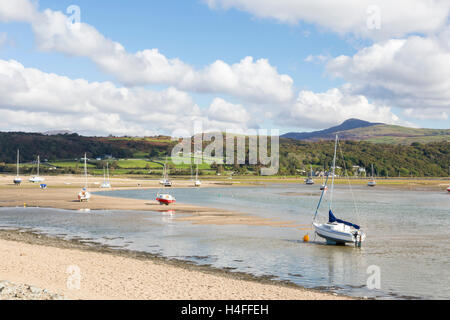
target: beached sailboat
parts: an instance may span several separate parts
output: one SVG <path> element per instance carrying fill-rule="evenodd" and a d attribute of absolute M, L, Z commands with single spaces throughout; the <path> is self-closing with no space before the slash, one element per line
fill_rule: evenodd
<path fill-rule="evenodd" d="M 176 201 L 175 197 L 167 193 L 158 193 L 156 197 L 156 199 L 161 205 L 166 204 L 164 205 L 168 205 L 172 203 L 175 203 Z"/>
<path fill-rule="evenodd" d="M 109 164 L 107 161 L 106 168 L 106 174 L 105 172 L 105 168 L 103 168 L 104 174 L 104 180 L 100 187 L 103 188 L 111 188 L 111 186 L 109 176 Z"/>
<path fill-rule="evenodd" d="M 45 181 L 45 179 L 44 178 L 39 176 L 40 159 L 39 154 L 37 157 L 37 175 L 30 178 L 29 181 L 30 182 L 35 183 L 39 183 Z"/>
<path fill-rule="evenodd" d="M 373 163 L 371 167 L 372 171 L 371 178 L 368 182 L 368 186 L 371 187 L 375 187 L 376 185 L 376 181 L 374 179 L 374 172 Z"/>
<path fill-rule="evenodd" d="M 316 222 L 317 215 L 326 190 L 323 190 L 314 215 L 313 224 L 316 234 L 320 237 L 325 239 L 328 244 L 340 244 L 353 243 L 359 247 L 366 237 L 365 232 L 362 232 L 360 226 L 337 218 L 332 211 L 332 205 L 334 186 L 334 182 L 336 163 L 336 155 L 338 140 L 338 136 L 336 135 L 335 147 L 334 154 L 332 172 L 332 179 L 330 197 L 328 217 L 328 222 L 324 223 L 320 223 Z M 329 174 L 328 176 L 324 185 L 328 184 Z"/>
<path fill-rule="evenodd" d="M 85 185 L 83 189 L 78 193 L 78 200 L 81 202 L 85 201 L 87 202 L 91 198 L 91 194 L 88 190 L 87 170 L 87 157 L 85 152 L 84 161 L 84 167 Z"/>
<path fill-rule="evenodd" d="M 198 163 L 196 166 L 196 174 L 194 182 L 194 186 L 196 187 L 200 187 L 201 186 L 201 182 L 198 178 Z"/>
<path fill-rule="evenodd" d="M 305 181 L 305 184 L 309 185 L 313 185 L 314 183 L 314 181 L 312 177 L 313 177 L 312 165 L 311 164 L 311 169 L 310 173 L 308 177 Z"/>
<path fill-rule="evenodd" d="M 161 184 L 165 187 L 172 187 L 172 183 L 169 179 L 168 176 L 167 159 L 166 157 L 166 160 L 164 164 L 163 171 L 163 176 L 161 181 L 160 179 L 160 184 Z"/>
<path fill-rule="evenodd" d="M 16 176 L 13 181 L 15 185 L 20 185 L 22 181 L 22 180 L 19 176 L 19 150 L 17 150 L 17 161 Z"/>
<path fill-rule="evenodd" d="M 168 205 L 172 203 L 175 203 L 176 201 L 175 197 L 168 193 L 164 193 L 159 190 L 157 194 L 156 199 L 161 205 L 166 204 L 164 205 Z M 163 174 L 163 178 L 164 179 L 159 182 L 165 187 L 172 187 L 172 184 L 170 180 L 169 181 L 167 166 L 167 157 L 164 165 Z"/>

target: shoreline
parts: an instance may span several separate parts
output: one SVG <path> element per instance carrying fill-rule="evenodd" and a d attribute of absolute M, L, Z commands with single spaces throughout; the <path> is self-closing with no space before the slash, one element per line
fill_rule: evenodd
<path fill-rule="evenodd" d="M 0 230 L 0 249 L 10 248 L 3 252 L 4 261 L 0 263 L 0 279 L 22 284 L 43 288 L 67 299 L 160 299 L 193 300 L 197 299 L 228 300 L 292 300 L 300 299 L 315 300 L 358 299 L 318 289 L 307 289 L 289 281 L 275 280 L 268 276 L 260 277 L 245 273 L 216 268 L 209 265 L 200 265 L 187 261 L 167 258 L 154 254 L 123 249 L 117 249 L 91 242 L 83 242 L 79 239 L 68 240 L 19 229 Z M 60 265 L 67 266 L 79 262 L 82 277 L 95 282 L 83 287 L 83 280 L 80 290 L 70 290 L 65 287 L 68 275 Z M 161 288 L 157 294 L 150 288 L 154 288 L 155 280 L 161 285 L 172 289 Z M 53 257 L 55 266 L 48 263 L 48 257 Z M 115 286 L 122 288 L 122 293 L 116 293 Z M 34 274 L 30 275 L 28 269 L 35 270 Z M 135 281 L 136 271 L 141 272 Z M 129 269 L 130 264 L 135 268 Z M 16 252 L 16 247 L 21 252 Z M 37 265 L 42 260 L 42 265 Z M 113 277 L 104 276 L 109 274 Z"/>

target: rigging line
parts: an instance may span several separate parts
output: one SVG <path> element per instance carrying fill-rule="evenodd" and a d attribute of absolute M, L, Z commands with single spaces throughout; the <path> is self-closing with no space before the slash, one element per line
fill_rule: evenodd
<path fill-rule="evenodd" d="M 334 188 L 335 171 L 336 167 L 336 154 L 338 142 L 338 135 L 336 134 L 335 144 L 334 153 L 333 163 L 332 174 L 332 181 L 330 199 L 329 206 L 329 210 L 331 210 L 333 200 Z"/>
<path fill-rule="evenodd" d="M 352 200 L 354 205 L 354 209 L 357 217 L 358 223 L 360 220 L 359 213 L 358 209 L 354 195 L 353 191 L 348 174 L 347 175 L 347 170 L 345 161 L 340 143 L 338 142 L 340 154 L 343 160 L 344 171 L 346 176 L 350 191 L 352 196 Z"/>

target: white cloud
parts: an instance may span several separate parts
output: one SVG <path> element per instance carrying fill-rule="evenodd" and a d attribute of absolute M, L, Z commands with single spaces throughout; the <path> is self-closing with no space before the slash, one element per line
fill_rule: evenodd
<path fill-rule="evenodd" d="M 227 94 L 247 100 L 261 103 L 280 102 L 286 101 L 293 98 L 292 86 L 294 81 L 287 75 L 279 74 L 276 68 L 270 65 L 268 59 L 259 59 L 255 60 L 251 57 L 245 57 L 240 62 L 230 65 L 222 61 L 218 60 L 202 69 L 198 70 L 178 59 L 169 59 L 156 49 L 150 49 L 139 51 L 134 54 L 127 52 L 122 45 L 107 38 L 90 25 L 82 23 L 72 25 L 68 23 L 67 16 L 61 12 L 47 9 L 42 12 L 36 12 L 27 16 L 27 20 L 32 26 L 39 49 L 45 51 L 54 51 L 71 55 L 87 57 L 93 61 L 105 72 L 112 75 L 122 83 L 128 86 L 138 86 L 150 84 L 161 84 L 175 87 L 179 89 L 205 93 L 220 93 Z M 17 13 L 21 9 L 15 7 L 13 2 L 6 6 L 0 6 L 0 20 L 7 21 L 21 20 Z"/>
<path fill-rule="evenodd" d="M 215 99 L 208 110 L 202 111 L 187 93 L 171 88 L 158 92 L 148 90 L 140 88 L 132 89 L 116 86 L 109 82 L 90 82 L 80 79 L 72 79 L 54 74 L 49 74 L 33 68 L 26 68 L 15 60 L 8 61 L 0 60 L 0 111 L 2 115 L 0 122 L 3 130 L 44 131 L 50 129 L 69 129 L 80 133 L 104 135 L 110 134 L 123 135 L 150 135 L 163 132 L 168 134 L 177 129 L 193 130 L 193 121 L 203 121 L 205 129 L 212 126 L 223 129 L 241 127 L 245 128 L 248 117 L 242 106 L 228 104 L 225 100 Z M 224 111 L 223 106 L 228 106 L 240 115 L 242 119 L 233 119 L 220 113 Z"/>
<path fill-rule="evenodd" d="M 302 128 L 320 129 L 341 123 L 350 118 L 356 118 L 372 122 L 378 122 L 394 124 L 405 124 L 396 115 L 391 112 L 391 108 L 387 106 L 370 103 L 365 96 L 356 95 L 346 92 L 345 88 L 334 88 L 322 93 L 315 93 L 311 91 L 301 91 L 297 99 L 293 105 L 282 110 L 276 117 L 276 122 L 282 125 L 294 126 Z"/>
<path fill-rule="evenodd" d="M 449 0 L 343 0 L 339 1 L 319 0 L 303 0 L 299 1 L 285 0 L 204 0 L 211 8 L 216 9 L 220 8 L 225 9 L 234 8 L 248 12 L 257 17 L 274 19 L 283 23 L 295 24 L 301 21 L 314 24 L 341 34 L 350 33 L 360 36 L 379 39 L 383 37 L 399 37 L 413 33 L 421 33 L 428 34 L 436 32 L 443 28 L 446 24 L 449 16 L 450 4 Z M 379 9 L 380 29 L 369 27 L 367 25 L 374 26 L 370 22 L 377 18 L 378 10 L 371 10 L 374 6 Z"/>
<path fill-rule="evenodd" d="M 414 111 L 409 111 L 404 114 L 419 119 L 431 118 L 442 119 L 450 109 L 450 49 L 446 32 L 426 38 L 417 36 L 412 36 L 406 39 L 392 39 L 361 50 L 352 57 L 346 56 L 340 56 L 330 61 L 327 66 L 327 72 L 333 76 L 342 78 L 350 83 L 347 87 L 355 94 L 361 94 L 385 104 Z"/>
<path fill-rule="evenodd" d="M 215 98 L 211 104 L 208 110 L 208 117 L 213 120 L 229 122 L 236 123 L 241 123 L 245 124 L 250 120 L 250 116 L 248 112 L 244 109 L 242 105 L 238 105 L 232 104 L 220 98 Z"/>
<path fill-rule="evenodd" d="M 0 3 L 0 21 L 11 22 L 19 21 L 20 22 L 31 22 L 35 17 L 37 13 L 36 8 L 36 4 L 28 0 L 15 0 L 11 1 L 7 0 L 2 0 Z"/>

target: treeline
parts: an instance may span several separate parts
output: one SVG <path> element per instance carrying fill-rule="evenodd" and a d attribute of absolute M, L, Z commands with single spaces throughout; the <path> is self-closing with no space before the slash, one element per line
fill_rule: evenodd
<path fill-rule="evenodd" d="M 16 150 L 20 149 L 21 163 L 34 161 L 39 154 L 42 161 L 49 161 L 67 159 L 80 159 L 86 151 L 88 158 L 95 158 L 109 155 L 115 158 L 126 158 L 141 157 L 156 159 L 170 154 L 175 142 L 164 136 L 148 138 L 85 137 L 73 134 L 54 135 L 50 136 L 41 134 L 16 132 L 18 133 L 0 133 L 0 162 L 12 164 L 16 162 Z M 414 143 L 410 145 L 374 144 L 367 142 L 341 141 L 338 150 L 338 166 L 350 168 L 356 165 L 369 171 L 373 163 L 375 175 L 392 177 L 425 176 L 448 176 L 450 163 L 450 142 L 441 142 L 425 144 Z M 309 170 L 312 164 L 314 171 L 328 170 L 332 164 L 334 145 L 334 141 L 307 142 L 280 138 L 280 175 L 299 175 Z M 236 165 L 231 166 L 225 165 L 216 165 L 217 173 L 231 170 L 240 174 L 258 174 L 260 166 L 246 164 Z"/>
<path fill-rule="evenodd" d="M 115 158 L 132 158 L 134 153 L 139 152 L 158 154 L 166 154 L 170 148 L 169 144 L 136 140 L 98 137 L 86 137 L 76 134 L 46 135 L 34 133 L 24 133 L 18 132 L 0 133 L 0 162 L 11 163 L 15 163 L 17 150 L 20 149 L 20 162 L 28 162 L 36 160 L 38 154 L 40 157 L 41 161 L 47 160 L 74 159 L 83 157 L 86 151 L 88 158 L 104 157 L 102 156 L 109 155 Z"/>
<path fill-rule="evenodd" d="M 340 141 L 338 152 L 338 159 L 337 166 L 345 167 L 349 169 L 354 166 L 358 166 L 366 169 L 368 174 L 373 163 L 375 175 L 382 176 L 396 177 L 421 176 L 448 176 L 450 163 L 450 142 L 431 143 L 427 144 L 413 143 L 409 145 L 375 144 L 367 142 L 345 141 Z M 306 142 L 283 139 L 280 142 L 280 174 L 295 174 L 300 170 L 309 170 L 311 164 L 316 169 L 331 168 L 334 150 L 334 141 Z"/>

